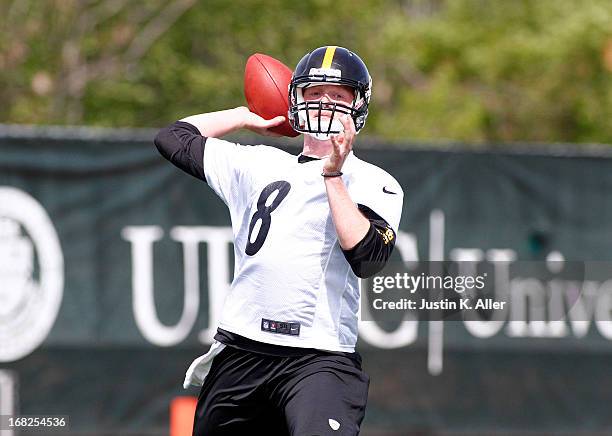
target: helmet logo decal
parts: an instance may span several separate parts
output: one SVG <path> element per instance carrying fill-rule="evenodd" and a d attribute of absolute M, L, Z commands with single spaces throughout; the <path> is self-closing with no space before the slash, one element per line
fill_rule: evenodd
<path fill-rule="evenodd" d="M 341 70 L 337 69 L 329 68 L 311 68 L 309 72 L 309 76 L 325 76 L 330 79 L 333 80 L 333 78 L 341 78 L 342 75 Z"/>

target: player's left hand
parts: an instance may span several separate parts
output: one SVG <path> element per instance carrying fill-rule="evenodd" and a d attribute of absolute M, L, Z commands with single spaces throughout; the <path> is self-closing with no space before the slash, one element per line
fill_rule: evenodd
<path fill-rule="evenodd" d="M 339 121 L 342 123 L 344 130 L 340 133 L 331 137 L 331 140 L 333 147 L 332 153 L 327 158 L 323 167 L 323 171 L 326 173 L 340 171 L 346 158 L 352 149 L 352 145 L 356 132 L 354 123 L 350 115 L 346 114 L 339 117 Z"/>

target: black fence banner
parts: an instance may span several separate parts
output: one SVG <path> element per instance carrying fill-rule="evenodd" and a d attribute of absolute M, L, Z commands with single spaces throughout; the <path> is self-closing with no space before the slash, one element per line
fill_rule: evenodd
<path fill-rule="evenodd" d="M 581 434 L 612 431 L 612 377 L 612 196 L 612 160 L 605 150 L 581 152 L 570 148 L 552 148 L 550 153 L 534 146 L 484 151 L 450 147 L 436 149 L 356 146 L 354 154 L 387 170 L 399 181 L 405 193 L 403 214 L 392 263 L 376 278 L 363 281 L 359 349 L 371 382 L 363 435 L 458 432 L 492 434 L 496 431 Z M 233 272 L 232 233 L 227 209 L 206 184 L 181 172 L 156 153 L 151 132 L 50 129 L 29 131 L 6 126 L 0 129 L 0 410 L 17 414 L 70 416 L 70 434 L 168 434 L 169 406 L 174 397 L 197 394 L 197 388 L 181 389 L 186 368 L 210 345 Z M 485 301 L 473 311 L 461 306 L 463 298 L 472 302 Z M 259 143 L 262 138 L 245 138 L 244 143 Z M 441 307 L 455 300 L 458 307 Z"/>

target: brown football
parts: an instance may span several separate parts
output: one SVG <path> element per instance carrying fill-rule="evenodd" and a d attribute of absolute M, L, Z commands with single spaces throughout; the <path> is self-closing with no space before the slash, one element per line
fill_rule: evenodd
<path fill-rule="evenodd" d="M 292 74 L 292 70 L 281 62 L 267 55 L 256 53 L 248 58 L 245 69 L 244 82 L 244 92 L 249 110 L 266 119 L 270 119 L 280 115 L 284 116 L 287 120 L 282 124 L 269 130 L 284 136 L 293 137 L 300 135 L 290 125 L 288 119 L 288 89 Z"/>

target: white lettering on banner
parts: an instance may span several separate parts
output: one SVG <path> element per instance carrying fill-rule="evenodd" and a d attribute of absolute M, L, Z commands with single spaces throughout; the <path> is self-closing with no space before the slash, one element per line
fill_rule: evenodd
<path fill-rule="evenodd" d="M 548 302 L 547 309 L 549 321 L 546 324 L 550 337 L 564 337 L 568 335 L 568 328 L 564 320 L 565 319 L 564 306 L 565 283 L 561 281 L 553 280 L 549 283 L 548 296 Z"/>
<path fill-rule="evenodd" d="M 17 360 L 31 353 L 45 340 L 54 324 L 62 301 L 64 282 L 64 260 L 58 236 L 52 222 L 45 210 L 38 201 L 25 192 L 12 187 L 0 187 L 0 304 L 0 362 L 8 362 Z"/>
<path fill-rule="evenodd" d="M 208 277 L 208 289 L 209 293 L 208 304 L 208 327 L 200 332 L 198 336 L 200 341 L 205 344 L 211 343 L 216 332 L 225 299 L 231 288 L 231 280 L 229 272 L 230 261 L 229 256 L 228 245 L 233 243 L 233 234 L 230 227 L 198 227 L 201 240 L 207 243 L 208 247 L 207 265 Z"/>
<path fill-rule="evenodd" d="M 550 314 L 550 317 L 557 316 L 556 321 L 546 321 L 547 311 L 547 300 L 550 302 L 556 294 L 543 285 L 541 281 L 534 278 L 527 278 L 525 279 L 515 279 L 510 282 L 510 320 L 508 323 L 506 331 L 510 337 L 564 337 L 567 333 L 564 328 L 564 321 L 558 321 L 563 314 Z M 562 328 L 559 328 L 559 323 L 563 324 Z"/>
<path fill-rule="evenodd" d="M 459 263 L 460 273 L 465 276 L 475 275 L 476 262 L 492 262 L 495 279 L 493 286 L 496 301 L 509 301 L 508 305 L 492 313 L 490 318 L 485 318 L 475 311 L 464 312 L 463 324 L 470 335 L 477 338 L 489 338 L 504 332 L 508 337 L 563 338 L 571 334 L 579 338 L 587 335 L 593 318 L 600 335 L 612 340 L 612 282 L 550 280 L 544 281 L 529 277 L 510 278 L 510 266 L 518 259 L 515 250 L 500 248 L 482 249 L 462 247 L 449 250 L 450 259 Z M 197 333 L 201 343 L 211 343 L 215 334 L 225 298 L 231 287 L 229 246 L 234 242 L 231 227 L 183 226 L 171 228 L 170 237 L 183 245 L 185 290 L 183 312 L 180 320 L 175 326 L 166 326 L 159 321 L 155 308 L 153 286 L 153 244 L 163 238 L 163 230 L 157 226 L 130 226 L 122 231 L 123 238 L 132 243 L 132 265 L 133 307 L 137 326 L 148 341 L 161 346 L 175 345 L 184 340 L 192 330 L 199 312 L 200 302 L 199 243 L 207 243 L 208 303 L 208 327 Z M 377 348 L 394 349 L 409 346 L 418 339 L 419 323 L 417 315 L 406 309 L 403 320 L 394 331 L 386 331 L 374 321 L 360 321 L 359 326 L 360 339 Z M 441 373 L 443 365 L 444 320 L 433 318 L 428 323 L 428 371 L 433 375 Z M 445 216 L 441 210 L 433 210 L 430 216 L 430 260 L 444 261 Z M 418 263 L 418 244 L 415 234 L 398 231 L 396 246 L 405 266 L 412 270 Z M 564 259 L 560 252 L 550 252 L 547 258 L 546 268 L 554 274 L 562 270 Z M 369 304 L 359 306 L 359 319 L 372 319 Z"/>
<path fill-rule="evenodd" d="M 443 367 L 443 347 L 444 325 L 443 320 L 435 319 L 430 319 L 428 323 L 428 358 L 427 363 L 428 371 L 433 375 L 441 374 Z M 435 209 L 430 212 L 429 255 L 429 261 L 443 261 L 445 250 L 445 215 L 440 209 Z"/>
<path fill-rule="evenodd" d="M 570 282 L 564 294 L 567 307 L 569 307 L 568 313 L 569 321 L 573 334 L 579 338 L 584 337 L 587 333 L 594 315 L 595 306 L 597 298 L 597 294 L 599 289 L 599 283 L 594 281 L 585 281 L 584 283 L 574 282 Z"/>
<path fill-rule="evenodd" d="M 509 264 L 516 259 L 516 252 L 513 250 L 493 249 L 487 251 L 486 257 L 488 261 L 493 262 L 495 277 L 495 301 L 507 301 L 509 276 Z M 505 317 L 507 309 L 493 311 L 491 320 L 483 320 L 478 312 L 474 311 L 470 311 L 464 312 L 464 324 L 469 333 L 476 337 L 483 338 L 491 337 L 497 334 L 503 327 L 505 320 L 501 317 Z M 455 255 L 455 260 L 459 261 L 466 260 L 477 261 L 482 259 L 483 255 L 482 250 L 478 250 L 481 254 L 471 253 L 476 256 L 468 259 L 461 254 L 461 249 L 457 249 Z M 451 251 L 451 258 L 453 256 Z"/>
<path fill-rule="evenodd" d="M 137 327 L 147 340 L 157 345 L 166 346 L 176 344 L 187 335 L 170 327 L 164 326 L 157 317 L 155 308 L 153 290 L 153 256 L 152 249 L 153 243 L 161 239 L 164 234 L 160 226 L 131 226 L 123 229 L 121 233 L 123 238 L 131 243 L 132 273 L 132 305 Z"/>
<path fill-rule="evenodd" d="M 593 281 L 575 282 L 552 281 L 545 283 L 534 278 L 510 280 L 510 266 L 517 258 L 517 253 L 512 249 L 494 248 L 485 251 L 474 248 L 458 248 L 450 250 L 451 260 L 462 262 L 460 268 L 470 268 L 464 262 L 486 260 L 493 263 L 495 280 L 494 285 L 495 301 L 509 301 L 510 315 L 507 308 L 495 311 L 490 319 L 482 319 L 476 310 L 463 313 L 466 330 L 473 336 L 479 338 L 488 338 L 496 335 L 505 327 L 506 334 L 511 337 L 556 338 L 567 337 L 571 332 L 577 337 L 585 337 L 593 317 L 598 331 L 605 339 L 612 339 L 612 280 L 601 284 Z M 418 321 L 412 319 L 392 332 L 382 330 L 373 322 L 361 322 L 360 327 L 360 337 L 371 345 L 380 348 L 398 348 L 415 342 L 418 329 Z M 429 323 L 428 354 L 428 369 L 431 375 L 439 374 L 442 370 L 443 330 L 444 321 L 432 319 Z M 445 218 L 441 210 L 433 210 L 430 216 L 430 261 L 443 261 L 444 248 Z M 551 273 L 559 273 L 563 268 L 564 257 L 559 251 L 552 251 L 546 258 L 546 265 Z M 417 259 L 417 239 L 411 234 L 399 232 L 397 246 L 402 253 L 402 244 L 415 254 L 412 258 Z M 403 261 L 408 265 L 408 259 L 402 254 Z M 467 271 L 461 271 L 465 275 L 469 275 Z M 565 315 L 565 307 L 570 308 Z"/>
<path fill-rule="evenodd" d="M 4 415 L 7 416 L 13 416 L 17 414 L 17 395 L 16 382 L 14 372 L 5 370 L 0 370 L 0 416 Z M 7 430 L 0 430 L 0 435 L 5 436 L 13 436 L 14 434 L 13 430 L 9 429 Z"/>
<path fill-rule="evenodd" d="M 601 335 L 607 339 L 612 340 L 612 280 L 608 280 L 601 285 L 600 289 L 599 289 L 595 315 L 595 323 Z"/>
<path fill-rule="evenodd" d="M 200 303 L 199 272 L 199 260 L 198 247 L 200 242 L 208 243 L 209 311 L 209 328 L 202 331 L 199 336 L 203 342 L 210 343 L 214 335 L 225 296 L 229 288 L 229 267 L 228 244 L 232 242 L 232 234 L 231 229 L 223 227 L 196 226 L 192 227 L 180 226 L 171 229 L 170 237 L 183 245 L 184 279 L 185 284 L 183 310 L 179 321 L 173 326 L 164 325 L 159 319 L 155 308 L 153 276 L 153 244 L 163 238 L 163 230 L 158 226 L 130 226 L 122 229 L 122 237 L 132 244 L 132 285 L 133 295 L 132 304 L 137 327 L 148 341 L 159 346 L 170 346 L 178 344 L 188 336 L 192 329 L 198 316 Z"/>

